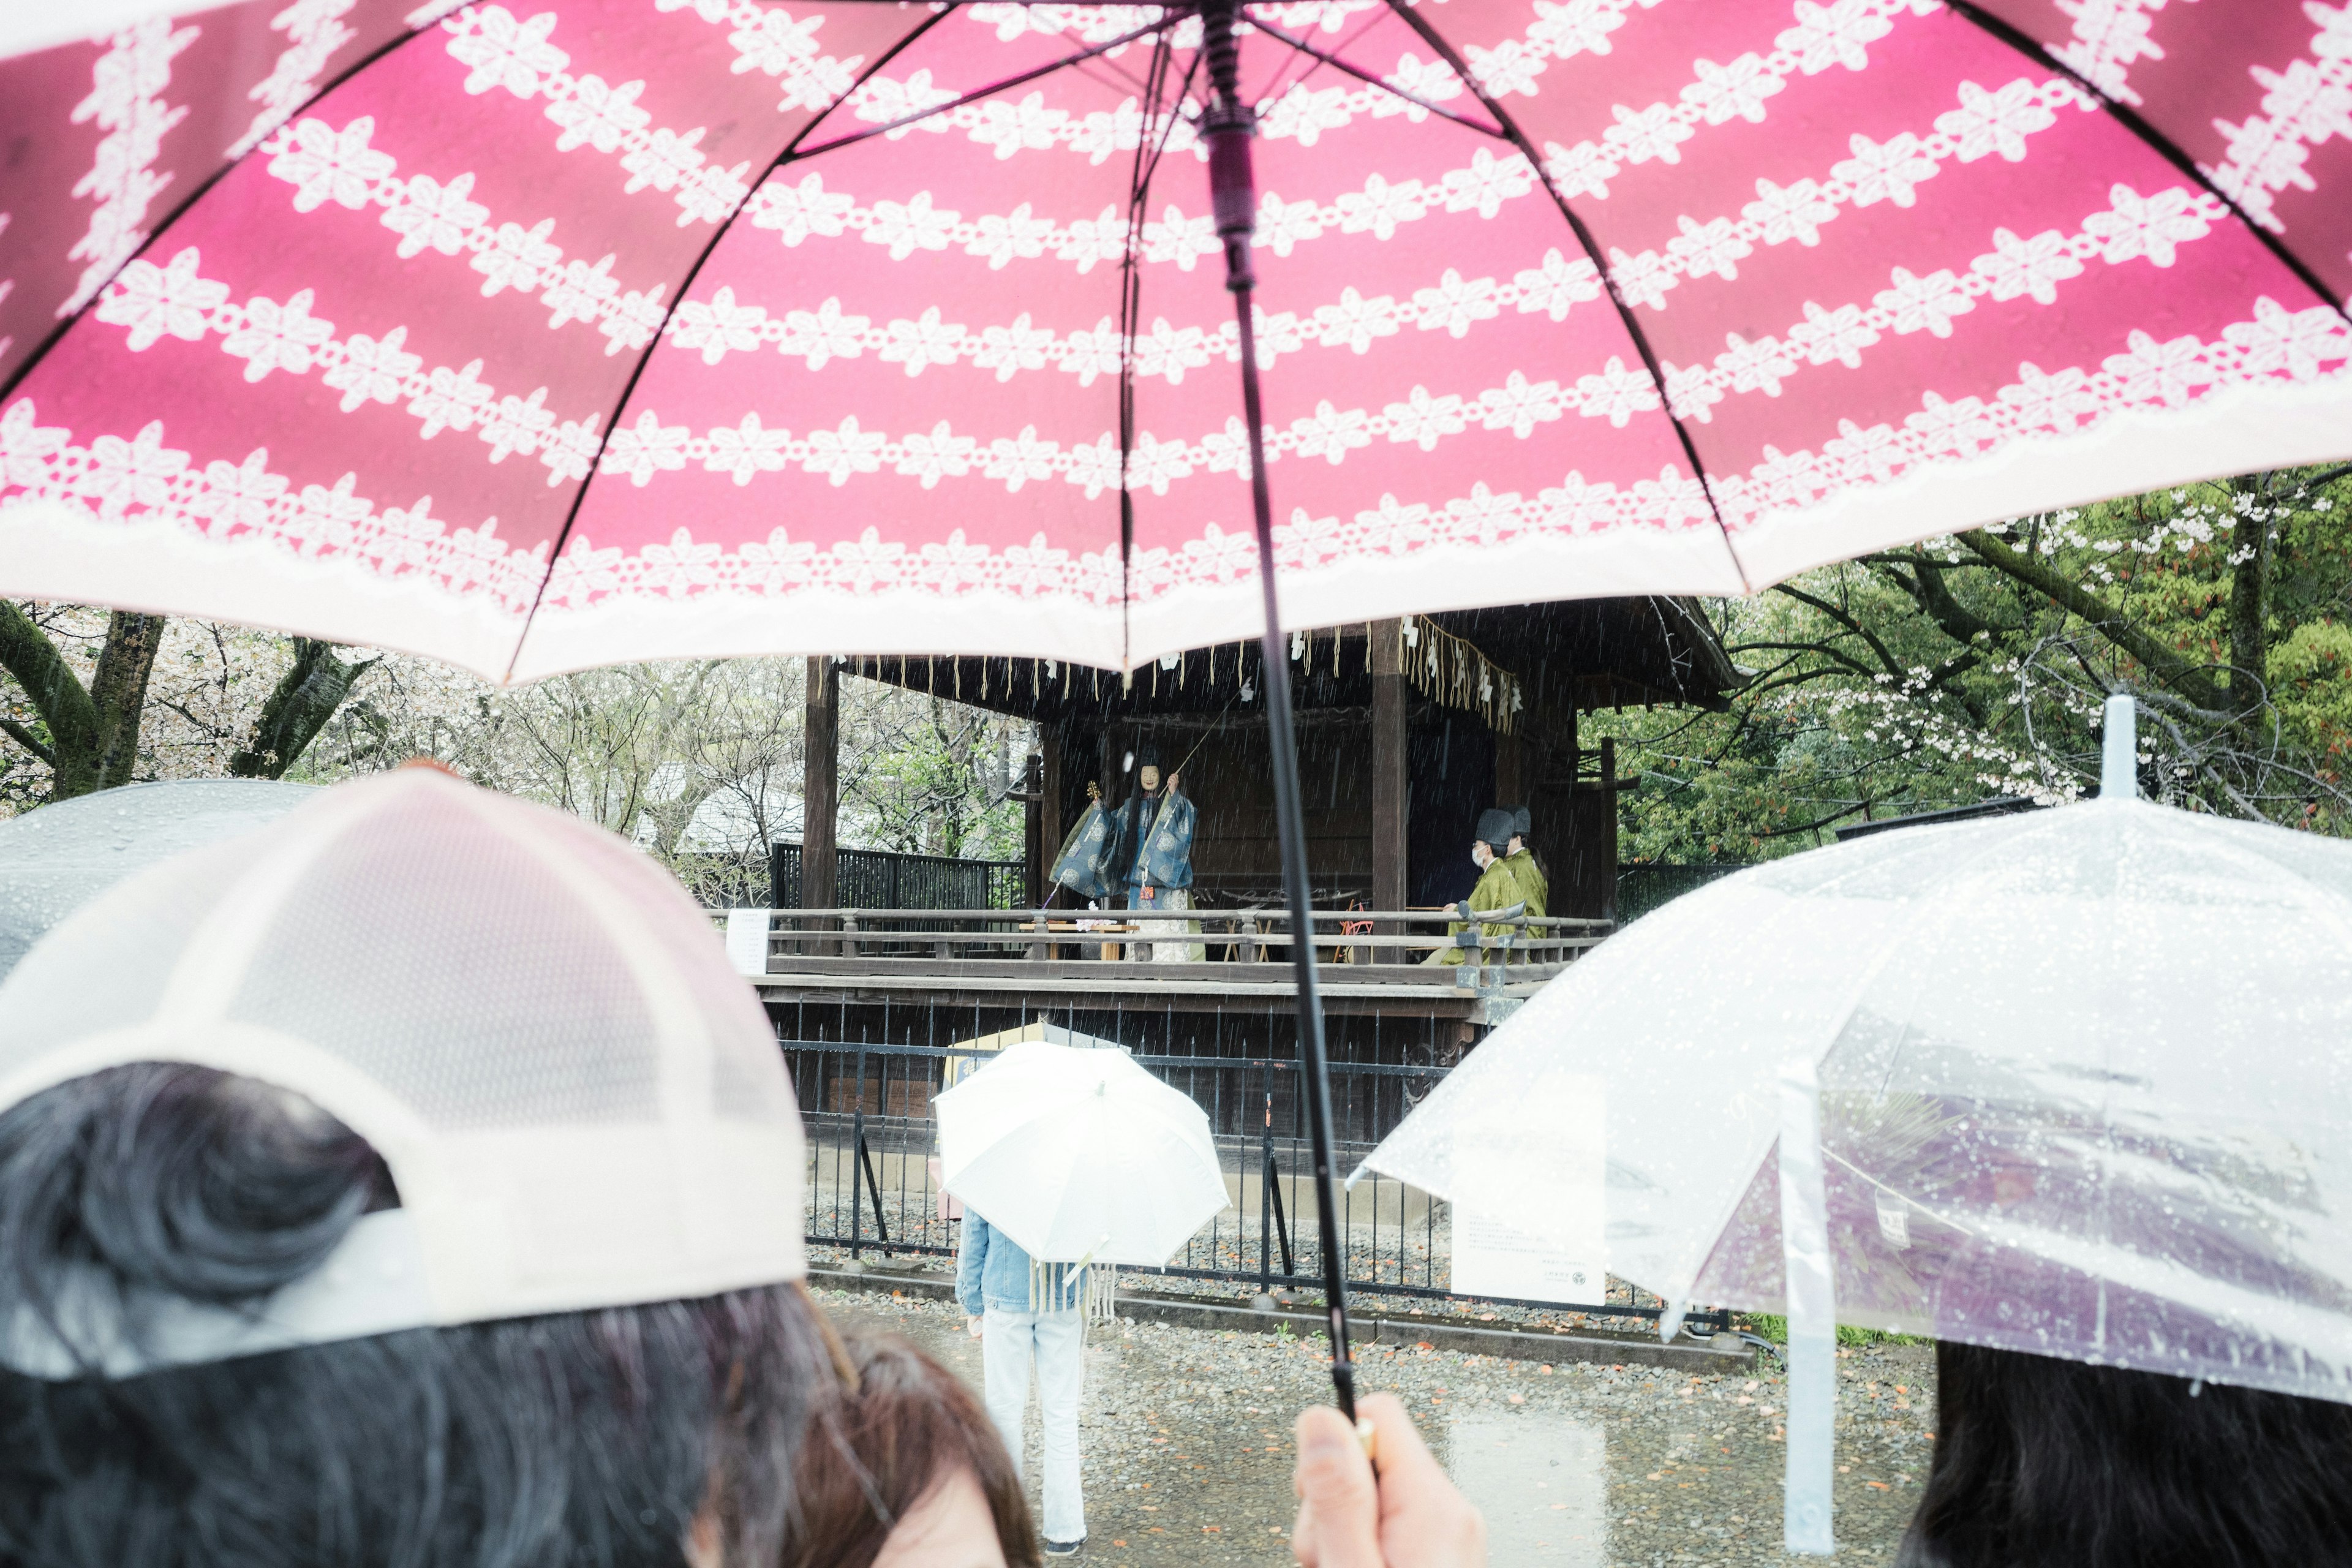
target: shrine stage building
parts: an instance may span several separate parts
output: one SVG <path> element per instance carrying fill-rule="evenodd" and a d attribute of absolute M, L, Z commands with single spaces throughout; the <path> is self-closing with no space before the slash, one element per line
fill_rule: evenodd
<path fill-rule="evenodd" d="M 762 989 L 783 1040 L 940 1047 L 1044 1021 L 1153 1054 L 1286 1060 L 1295 1049 L 1286 920 L 1271 788 L 1260 647 L 1255 641 L 1195 650 L 1121 673 L 1027 658 L 823 658 L 809 661 L 807 772 L 799 910 L 775 911 Z M 1696 604 L 1663 596 L 1570 601 L 1422 616 L 1297 632 L 1288 650 L 1324 992 L 1334 1061 L 1448 1065 L 1493 1022 L 1611 930 L 1616 914 L 1618 777 L 1612 742 L 1582 743 L 1579 716 L 1638 704 L 1719 709 L 1742 680 Z M 840 681 L 873 679 L 1034 722 L 1039 742 L 1026 766 L 1026 911 L 845 910 L 836 904 L 834 866 Z M 1183 952 L 1142 963 L 1132 931 L 1082 931 L 1071 892 L 1049 882 L 1052 861 L 1097 787 L 1113 805 L 1131 794 L 1147 751 L 1197 805 L 1192 921 Z M 1468 851 L 1478 813 L 1493 805 L 1529 808 L 1529 845 L 1549 879 L 1549 923 L 1519 927 L 1511 951 L 1471 977 L 1417 961 L 1445 942 L 1437 907 L 1467 895 L 1477 875 Z"/>

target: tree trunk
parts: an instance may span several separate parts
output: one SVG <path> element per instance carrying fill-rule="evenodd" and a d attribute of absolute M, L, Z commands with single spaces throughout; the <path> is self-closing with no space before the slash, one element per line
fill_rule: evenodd
<path fill-rule="evenodd" d="M 248 743 L 232 755 L 227 768 L 232 776 L 280 779 L 335 714 L 358 678 L 375 661 L 348 662 L 337 658 L 332 645 L 313 638 L 295 638 L 295 660 L 266 701 Z"/>
<path fill-rule="evenodd" d="M 97 760 L 102 748 L 98 714 L 84 686 L 47 635 L 11 602 L 0 601 L 0 663 L 27 694 L 47 731 L 46 741 L 11 721 L 5 732 L 52 768 L 52 799 L 63 799 L 87 794 L 100 787 Z"/>
<path fill-rule="evenodd" d="M 49 732 L 46 742 L 12 721 L 5 732 L 52 766 L 52 799 L 67 799 L 129 783 L 135 771 L 146 690 L 165 625 L 165 617 L 129 612 L 113 613 L 91 683 L 86 689 L 49 637 L 12 604 L 0 603 L 0 664 L 23 688 Z"/>
<path fill-rule="evenodd" d="M 89 689 L 98 721 L 100 747 L 96 760 L 97 789 L 119 787 L 131 782 L 136 765 L 147 690 L 166 624 L 164 616 L 119 611 L 110 615 L 107 636 Z"/>

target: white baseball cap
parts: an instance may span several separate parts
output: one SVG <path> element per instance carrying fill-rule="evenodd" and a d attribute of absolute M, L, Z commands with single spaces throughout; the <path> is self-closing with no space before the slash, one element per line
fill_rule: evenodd
<path fill-rule="evenodd" d="M 408 1329 L 705 1296 L 803 1277 L 803 1141 L 795 1097 L 761 1003 L 731 967 L 708 919 L 665 870 L 620 839 L 568 815 L 481 790 L 432 767 L 409 767 L 333 788 L 261 830 L 184 854 L 124 880 L 50 931 L 0 984 L 0 1111 L 79 1076 L 132 1062 L 187 1062 L 263 1081 L 307 1098 L 370 1142 L 392 1171 L 401 1206 L 363 1216 L 318 1270 L 264 1301 L 226 1309 L 176 1299 L 125 1300 L 94 1268 L 52 1314 L 19 1302 L 0 1316 L 0 1361 L 37 1376 L 137 1372 Z"/>

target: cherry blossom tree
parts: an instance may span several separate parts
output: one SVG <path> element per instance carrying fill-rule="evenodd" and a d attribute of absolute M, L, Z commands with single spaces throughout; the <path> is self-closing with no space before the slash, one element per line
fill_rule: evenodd
<path fill-rule="evenodd" d="M 328 780 L 428 755 L 482 784 L 572 810 L 631 839 L 665 861 L 705 901 L 764 900 L 770 848 L 801 834 L 805 660 L 758 658 L 613 667 L 503 689 L 424 659 L 396 654 L 381 658 L 306 756 L 302 776 Z M 980 710 L 852 677 L 841 687 L 839 840 L 844 846 L 994 858 L 1019 852 L 1022 809 L 1006 798 L 1034 741 L 1028 725 Z"/>
<path fill-rule="evenodd" d="M 2114 691 L 2138 698 L 2143 793 L 2177 805 L 2339 834 L 2352 830 L 2352 467 L 2254 474 L 2037 516 L 1807 573 L 1755 599 L 1715 606 L 1725 644 L 1754 678 L 1725 714 L 1654 713 L 1603 716 L 1593 732 L 1614 732 L 1645 779 L 1627 806 L 1627 859 L 1743 860 L 1810 846 L 1846 823 L 2011 795 L 2054 804 L 2096 790 L 2101 704 Z"/>
<path fill-rule="evenodd" d="M 105 612 L 76 606 L 0 602 L 0 809 L 12 809 L 151 778 L 218 776 L 285 777 L 373 663 L 371 657 L 349 658 L 328 643 L 128 612 Z"/>

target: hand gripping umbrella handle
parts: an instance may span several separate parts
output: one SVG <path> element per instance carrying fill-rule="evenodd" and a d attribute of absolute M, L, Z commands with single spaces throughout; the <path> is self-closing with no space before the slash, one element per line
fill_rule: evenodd
<path fill-rule="evenodd" d="M 1284 634 L 1278 610 L 1252 299 L 1255 280 L 1250 254 L 1256 204 L 1250 149 L 1255 116 L 1239 97 L 1235 0 L 1201 0 L 1204 51 L 1213 94 L 1201 131 L 1208 145 L 1213 212 L 1227 263 L 1226 287 L 1235 300 L 1256 541 L 1265 612 L 1262 659 L 1277 819 L 1292 928 L 1298 1047 L 1312 1151 L 1336 1402 L 1351 1422 L 1357 1420 L 1345 1299 L 1346 1237 L 1337 1222 L 1332 1177 L 1332 1113 L 1311 920 L 1310 889 Z"/>

